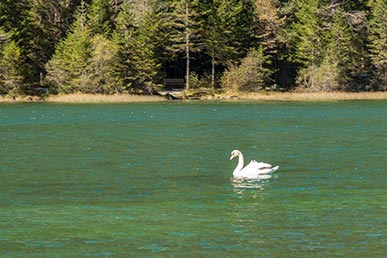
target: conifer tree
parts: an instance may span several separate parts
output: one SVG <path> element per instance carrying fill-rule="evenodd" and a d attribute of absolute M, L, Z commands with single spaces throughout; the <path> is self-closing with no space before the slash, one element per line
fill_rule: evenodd
<path fill-rule="evenodd" d="M 279 16 L 279 8 L 280 4 L 278 0 L 255 0 L 255 9 L 254 7 L 256 21 L 254 25 L 254 36 L 258 38 L 260 43 L 270 52 L 276 52 L 275 48 L 277 47 L 278 36 L 277 33 L 279 29 L 283 26 L 284 22 L 284 18 Z"/>
<path fill-rule="evenodd" d="M 278 0 L 255 0 L 254 17 L 254 22 L 252 26 L 253 35 L 258 44 L 264 46 L 265 52 L 264 54 L 270 58 L 271 62 L 271 66 L 269 66 L 272 70 L 273 81 L 283 85 L 280 87 L 287 87 L 284 85 L 289 79 L 290 75 L 285 71 L 291 68 L 290 62 L 289 62 L 286 50 L 287 40 L 287 34 L 285 30 L 287 23 L 286 16 L 292 16 L 293 13 L 287 5 L 292 5 L 288 2 L 282 3 Z"/>
<path fill-rule="evenodd" d="M 4 43 L 0 43 L 0 94 L 10 94 L 15 95 L 20 93 L 20 89 L 22 85 L 23 75 L 22 71 L 20 70 L 22 66 L 23 62 L 22 51 L 18 45 L 12 39 Z M 0 31 L 1 36 L 6 35 Z"/>
<path fill-rule="evenodd" d="M 98 34 L 93 37 L 91 42 L 92 44 L 92 54 L 89 69 L 90 78 L 91 82 L 91 86 L 89 92 L 94 93 L 118 93 L 121 86 L 118 78 L 115 77 L 115 69 L 117 61 L 117 54 L 118 48 L 113 41 L 109 39 L 104 35 Z"/>
<path fill-rule="evenodd" d="M 132 14 L 131 9 L 129 3 L 125 2 L 120 6 L 119 14 L 116 19 L 116 29 L 113 35 L 113 40 L 118 47 L 117 52 L 117 61 L 114 72 L 114 75 L 121 86 L 121 87 L 117 90 L 121 92 L 125 90 L 129 90 L 132 86 L 133 76 L 134 78 L 133 66 L 129 58 L 131 49 L 130 43 L 133 39 L 135 30 L 133 12 Z"/>
<path fill-rule="evenodd" d="M 116 68 L 116 75 L 120 78 L 123 86 L 123 90 L 135 91 L 151 91 L 155 86 L 155 81 L 158 74 L 159 65 L 155 56 L 155 43 L 153 39 L 157 28 L 154 25 L 152 17 L 157 17 L 156 6 L 156 2 L 148 1 L 148 5 L 144 7 L 140 16 L 135 17 L 135 14 L 139 15 L 137 8 L 130 3 L 126 2 L 122 4 L 120 13 L 117 17 L 116 25 L 117 29 L 114 36 L 114 40 L 118 47 L 118 62 Z"/>
<path fill-rule="evenodd" d="M 171 15 L 171 27 L 169 35 L 171 42 L 170 46 L 168 48 L 173 54 L 184 52 L 186 61 L 185 88 L 187 91 L 190 87 L 189 83 L 190 69 L 190 61 L 192 53 L 199 51 L 200 47 L 199 38 L 200 26 L 199 28 L 198 15 L 197 10 L 198 4 L 197 0 L 180 0 L 172 3 L 173 11 Z"/>
<path fill-rule="evenodd" d="M 47 64 L 47 77 L 48 81 L 59 87 L 57 91 L 66 93 L 85 92 L 90 87 L 89 68 L 92 52 L 91 33 L 87 21 L 86 5 L 83 1 L 76 16 L 76 20 L 72 26 L 71 31 L 64 40 L 60 42 L 52 59 Z"/>
<path fill-rule="evenodd" d="M 324 44 L 322 35 L 323 27 L 323 22 L 320 16 L 320 0 L 314 0 L 308 1 L 306 0 L 296 0 L 297 6 L 297 10 L 295 14 L 296 19 L 291 26 L 292 40 L 293 49 L 292 54 L 292 58 L 295 62 L 300 63 L 297 78 L 298 85 L 314 91 L 318 88 L 318 81 L 315 75 L 324 57 Z"/>
<path fill-rule="evenodd" d="M 223 65 L 232 58 L 239 55 L 238 50 L 238 44 L 241 40 L 237 38 L 240 34 L 238 24 L 239 20 L 238 20 L 243 12 L 243 2 L 238 0 L 213 0 L 215 1 L 210 1 L 205 5 L 202 6 L 202 11 L 203 19 L 207 20 L 204 24 L 203 33 L 203 42 L 205 53 L 211 57 L 211 86 L 215 89 L 215 81 L 216 65 Z"/>
<path fill-rule="evenodd" d="M 313 66 L 319 63 L 321 59 L 322 53 L 322 39 L 321 34 L 322 22 L 318 14 L 319 12 L 319 0 L 296 0 L 297 4 L 297 10 L 295 14 L 296 20 L 292 25 L 293 41 L 294 49 L 293 56 L 294 60 L 300 63 L 305 67 Z"/>
<path fill-rule="evenodd" d="M 372 14 L 369 25 L 370 34 L 369 38 L 370 42 L 369 46 L 371 54 L 372 63 L 376 69 L 376 75 L 380 82 L 383 90 L 387 90 L 387 28 L 386 23 L 387 25 L 387 2 L 384 0 L 374 0 L 371 9 Z"/>
<path fill-rule="evenodd" d="M 166 46 L 169 40 L 168 35 L 167 13 L 169 6 L 167 3 L 162 2 L 155 0 L 147 0 L 148 6 L 145 12 L 143 17 L 142 26 L 140 26 L 140 34 L 144 35 L 146 39 L 147 48 L 149 48 L 149 54 L 144 57 L 148 59 L 151 66 L 149 71 L 147 73 L 153 72 L 152 76 L 152 80 L 151 87 L 161 87 L 161 83 L 164 75 L 162 69 L 162 65 L 169 56 L 166 50 Z"/>
<path fill-rule="evenodd" d="M 116 65 L 117 48 L 113 41 L 109 39 L 109 31 L 97 30 L 103 28 L 103 26 L 94 28 L 94 34 L 89 24 L 89 19 L 96 20 L 93 12 L 88 12 L 85 2 L 82 2 L 73 25 L 70 32 L 64 40 L 60 42 L 53 57 L 47 65 L 48 74 L 46 79 L 58 87 L 58 92 L 71 93 L 75 92 L 94 93 L 109 93 L 116 92 L 119 85 L 117 78 L 114 74 L 114 70 Z"/>
<path fill-rule="evenodd" d="M 0 10 L 0 24 L 4 30 L 8 35 L 10 40 L 16 44 L 21 57 L 23 61 L 19 66 L 14 68 L 18 70 L 18 79 L 20 75 L 22 77 L 17 80 L 20 84 L 20 89 L 22 89 L 24 85 L 29 85 L 34 82 L 38 81 L 39 75 L 38 71 L 39 69 L 34 59 L 33 54 L 31 41 L 34 39 L 34 33 L 30 22 L 29 21 L 29 16 L 28 12 L 30 8 L 30 2 L 26 0 L 12 1 L 6 0 L 8 1 L 1 1 Z M 14 45 L 11 49 L 15 50 Z"/>
<path fill-rule="evenodd" d="M 333 12 L 330 24 L 331 24 L 327 31 L 327 44 L 324 59 L 329 65 L 331 74 L 336 76 L 329 87 L 324 90 L 337 90 L 349 88 L 353 78 L 359 73 L 357 64 L 361 58 L 361 49 L 358 48 L 362 45 L 357 40 L 356 34 L 354 32 L 346 21 L 346 11 L 339 4 L 337 7 L 331 10 Z"/>
<path fill-rule="evenodd" d="M 363 44 L 361 39 L 354 29 L 356 25 L 351 19 L 360 15 L 344 8 L 349 8 L 345 2 L 333 2 L 324 3 L 324 1 L 313 1 L 314 5 L 307 1 L 299 0 L 296 15 L 297 20 L 293 24 L 294 42 L 295 50 L 293 54 L 294 60 L 301 64 L 298 75 L 298 81 L 301 86 L 313 91 L 325 91 L 338 90 L 358 87 L 356 83 L 361 84 L 357 79 L 363 68 L 359 64 L 364 52 L 362 49 Z"/>
<path fill-rule="evenodd" d="M 4 25 L 4 29 L 9 32 L 11 37 L 19 46 L 24 60 L 19 69 L 23 77 L 23 85 L 22 89 L 28 93 L 34 93 L 33 89 L 39 86 L 45 73 L 45 64 L 50 58 L 54 51 L 55 44 L 64 36 L 69 25 L 72 21 L 73 16 L 73 12 L 80 0 L 49 0 L 45 1 L 41 0 L 22 0 L 14 1 L 6 0 L 1 2 L 0 9 L 0 23 Z"/>
<path fill-rule="evenodd" d="M 114 24 L 115 14 L 111 0 L 93 0 L 88 10 L 88 19 L 90 28 L 93 35 L 101 34 L 102 35 L 110 36 L 114 28 Z"/>

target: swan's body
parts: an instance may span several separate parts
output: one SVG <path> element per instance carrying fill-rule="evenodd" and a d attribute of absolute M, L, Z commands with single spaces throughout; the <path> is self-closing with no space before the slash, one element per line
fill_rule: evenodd
<path fill-rule="evenodd" d="M 235 157 L 239 157 L 238 163 L 236 167 L 233 172 L 233 176 L 239 178 L 256 178 L 261 176 L 264 175 L 272 173 L 277 170 L 279 166 L 274 167 L 270 164 L 262 162 L 258 162 L 254 160 L 250 161 L 250 163 L 244 167 L 244 158 L 242 154 L 239 150 L 234 150 L 231 154 L 230 160 L 231 160 Z"/>

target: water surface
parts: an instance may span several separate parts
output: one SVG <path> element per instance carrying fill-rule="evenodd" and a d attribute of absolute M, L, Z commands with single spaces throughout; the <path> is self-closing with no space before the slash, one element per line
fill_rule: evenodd
<path fill-rule="evenodd" d="M 386 158 L 387 132 L 387 101 L 359 102 L 298 103 L 165 103 L 82 105 L 68 104 L 0 104 L 0 257 L 6 257 L 383 257 L 387 251 L 387 164 Z M 230 178 L 237 161 L 228 161 L 232 149 L 241 149 L 246 160 L 255 159 L 281 166 L 272 178 L 253 182 L 235 181 Z"/>

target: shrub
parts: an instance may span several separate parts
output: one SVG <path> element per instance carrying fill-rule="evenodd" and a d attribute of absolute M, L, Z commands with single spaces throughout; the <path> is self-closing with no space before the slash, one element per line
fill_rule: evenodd
<path fill-rule="evenodd" d="M 336 91 L 342 89 L 346 83 L 346 79 L 344 75 L 341 75 L 337 64 L 328 62 L 322 62 L 321 66 L 312 65 L 304 69 L 300 70 L 297 80 L 299 87 L 311 92 L 332 91 Z"/>
<path fill-rule="evenodd" d="M 251 49 L 248 53 L 246 57 L 242 59 L 241 63 L 238 65 L 234 64 L 230 64 L 228 68 L 224 73 L 221 79 L 221 83 L 222 87 L 227 91 L 235 92 L 236 91 L 248 91 L 262 89 L 270 80 L 271 71 L 264 66 L 269 63 L 267 56 L 264 55 L 263 47 L 258 48 L 260 49 Z"/>
<path fill-rule="evenodd" d="M 3 48 L 0 52 L 0 94 L 9 94 L 14 95 L 18 93 L 23 79 L 21 71 L 22 62 L 22 57 L 21 50 L 18 46 L 14 41 L 9 41 L 11 42 L 6 43 Z"/>
<path fill-rule="evenodd" d="M 211 74 L 205 73 L 201 76 L 200 76 L 195 72 L 191 72 L 189 77 L 190 87 L 191 88 L 196 89 L 203 88 L 207 88 L 211 87 Z"/>

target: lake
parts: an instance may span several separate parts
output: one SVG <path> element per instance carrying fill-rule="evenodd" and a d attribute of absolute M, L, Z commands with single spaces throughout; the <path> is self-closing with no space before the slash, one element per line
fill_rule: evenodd
<path fill-rule="evenodd" d="M 349 101 L 312 103 L 292 102 L 272 102 L 264 103 L 242 102 L 178 102 L 127 104 L 51 104 L 37 103 L 0 105 L 0 257 L 385 257 L 387 250 L 387 101 Z M 247 162 L 254 159 L 281 166 L 273 177 L 254 181 L 233 180 L 231 176 L 237 160 L 228 160 L 233 149 L 241 149 Z"/>

